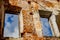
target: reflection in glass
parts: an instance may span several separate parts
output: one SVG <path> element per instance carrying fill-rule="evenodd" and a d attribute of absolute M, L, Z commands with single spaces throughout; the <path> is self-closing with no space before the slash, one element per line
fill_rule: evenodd
<path fill-rule="evenodd" d="M 4 24 L 4 37 L 9 37 L 18 38 L 19 37 L 19 33 L 18 24 L 18 15 L 13 14 L 9 14 L 5 13 L 5 17 Z"/>
<path fill-rule="evenodd" d="M 43 31 L 43 35 L 46 36 L 52 36 L 52 31 L 47 18 L 40 18 L 42 25 Z"/>

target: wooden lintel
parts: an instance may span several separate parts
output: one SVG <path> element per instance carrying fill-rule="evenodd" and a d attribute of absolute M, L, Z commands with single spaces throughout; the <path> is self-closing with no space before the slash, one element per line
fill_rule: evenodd
<path fill-rule="evenodd" d="M 4 0 L 4 7 L 6 12 L 16 13 L 21 12 L 19 11 L 23 8 L 17 6 L 11 5 L 9 2 L 9 0 Z"/>

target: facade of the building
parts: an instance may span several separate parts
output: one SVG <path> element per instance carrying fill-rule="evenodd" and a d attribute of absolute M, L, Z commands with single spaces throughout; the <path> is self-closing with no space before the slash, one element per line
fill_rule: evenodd
<path fill-rule="evenodd" d="M 60 15 L 60 5 L 58 4 L 60 4 L 59 0 L 57 1 L 58 0 L 51 1 L 53 0 L 7 0 L 9 1 L 5 0 L 1 0 L 0 3 L 0 14 L 1 18 L 0 16 L 1 20 L 1 28 L 0 32 L 1 38 L 0 39 L 3 40 L 52 40 L 50 39 L 54 40 L 57 39 L 55 40 L 60 40 L 59 38 L 60 36 L 60 29 L 59 24 L 60 26 L 60 20 L 58 20 L 60 16 L 59 17 L 55 17 L 59 15 Z"/>

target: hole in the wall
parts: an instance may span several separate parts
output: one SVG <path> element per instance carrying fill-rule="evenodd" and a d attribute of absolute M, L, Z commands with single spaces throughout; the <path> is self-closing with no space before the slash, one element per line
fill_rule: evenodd
<path fill-rule="evenodd" d="M 31 1 L 28 1 L 28 4 L 31 4 Z"/>
<path fill-rule="evenodd" d="M 56 0 L 59 2 L 60 0 Z"/>
<path fill-rule="evenodd" d="M 31 13 L 30 11 L 30 15 L 33 15 L 32 11 Z"/>
<path fill-rule="evenodd" d="M 21 33 L 21 37 L 23 37 L 24 33 Z"/>

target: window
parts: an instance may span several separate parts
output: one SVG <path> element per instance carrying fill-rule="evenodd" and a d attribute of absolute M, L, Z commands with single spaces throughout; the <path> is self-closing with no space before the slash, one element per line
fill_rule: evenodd
<path fill-rule="evenodd" d="M 16 14 L 5 13 L 5 17 L 4 24 L 4 35 L 2 36 L 6 37 L 10 37 L 17 38 L 19 37 L 19 32 L 18 23 L 19 25 L 18 20 L 18 15 Z"/>
<path fill-rule="evenodd" d="M 49 24 L 49 22 L 47 18 L 40 18 L 41 20 L 42 25 L 43 35 L 46 36 L 53 36 L 51 28 Z"/>

